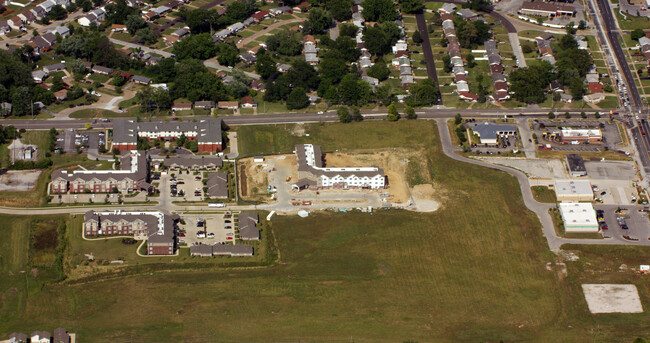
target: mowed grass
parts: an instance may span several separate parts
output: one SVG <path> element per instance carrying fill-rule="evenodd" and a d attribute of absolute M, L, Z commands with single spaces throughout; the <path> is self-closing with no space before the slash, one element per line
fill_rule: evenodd
<path fill-rule="evenodd" d="M 557 199 L 555 191 L 550 189 L 546 186 L 532 186 L 531 188 L 533 196 L 534 197 L 536 201 L 546 203 L 556 203 Z"/>
<path fill-rule="evenodd" d="M 259 341 L 282 340 L 329 341 L 343 340 L 392 342 L 413 339 L 418 341 L 501 340 L 511 341 L 534 338 L 558 320 L 561 293 L 554 275 L 544 270 L 545 262 L 551 260 L 535 217 L 524 209 L 516 180 L 507 174 L 446 159 L 440 152 L 436 127 L 432 122 L 401 121 L 397 123 L 377 122 L 309 127 L 310 141 L 323 144 L 325 150 L 354 148 L 356 143 L 365 149 L 393 146 L 425 149 L 431 158 L 430 171 L 445 197 L 442 209 L 432 214 L 391 211 L 373 213 L 313 214 L 307 218 L 275 216 L 271 224 L 273 241 L 277 242 L 280 263 L 266 268 L 154 273 L 139 276 L 79 284 L 53 285 L 30 297 L 21 316 L 30 322 L 12 322 L 11 330 L 61 325 L 78 334 L 80 339 L 102 342 L 136 338 L 140 341 L 201 341 L 213 336 L 222 341 Z M 240 133 L 240 142 L 248 137 Z"/>
<path fill-rule="evenodd" d="M 266 267 L 144 273 L 138 276 L 49 286 L 30 296 L 13 321 L 2 327 L 2 339 L 12 332 L 62 326 L 78 334 L 79 340 L 95 342 L 134 341 L 147 342 L 190 341 L 311 341 L 402 342 L 408 340 L 423 342 L 493 341 L 588 342 L 598 341 L 609 342 L 650 334 L 647 315 L 621 315 L 593 316 L 588 313 L 578 282 L 598 282 L 591 274 L 595 267 L 587 264 L 570 265 L 570 278 L 560 281 L 554 272 L 545 270 L 546 263 L 556 259 L 548 251 L 536 218 L 524 207 L 516 180 L 508 174 L 447 159 L 440 151 L 436 126 L 430 121 L 401 121 L 327 125 L 316 130 L 309 129 L 311 142 L 327 144 L 326 149 L 352 149 L 352 144 L 359 143 L 366 149 L 383 148 L 387 145 L 425 149 L 432 162 L 427 165 L 439 191 L 442 209 L 430 214 L 399 211 L 335 214 L 313 213 L 307 218 L 274 216 L 269 229 L 270 239 L 277 243 L 279 263 Z M 343 134 L 339 130 L 354 134 L 346 140 L 324 141 Z M 646 284 L 642 294 L 645 309 L 649 305 Z M 650 251 L 646 249 L 637 252 L 636 264 Z M 620 261 L 613 257 L 606 266 L 613 268 Z M 277 149 L 286 149 L 287 144 L 277 139 Z M 392 134 L 381 139 L 388 126 Z M 240 132 L 240 142 L 249 139 Z"/>

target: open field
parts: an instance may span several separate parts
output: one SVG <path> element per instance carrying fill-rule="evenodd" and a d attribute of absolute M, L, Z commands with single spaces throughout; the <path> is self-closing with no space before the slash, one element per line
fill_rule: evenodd
<path fill-rule="evenodd" d="M 636 284 L 645 309 L 649 307 L 650 286 L 647 280 L 628 280 L 636 276 L 616 271 L 620 263 L 637 264 L 646 260 L 650 249 L 637 249 L 614 254 L 605 250 L 577 252 L 586 259 L 568 263 L 568 279 L 544 267 L 556 259 L 547 249 L 537 220 L 523 205 L 517 180 L 507 174 L 451 160 L 441 154 L 434 123 L 401 121 L 396 123 L 376 122 L 308 126 L 310 142 L 323 144 L 326 151 L 354 149 L 357 143 L 365 149 L 380 149 L 388 146 L 425 149 L 430 163 L 426 164 L 431 178 L 451 190 L 440 210 L 428 214 L 398 211 L 336 214 L 313 213 L 307 218 L 275 216 L 269 227 L 269 237 L 277 243 L 279 263 L 263 268 L 206 269 L 162 272 L 152 269 L 134 276 L 54 284 L 31 293 L 7 321 L 0 321 L 0 340 L 12 332 L 64 326 L 85 341 L 108 342 L 131 340 L 145 342 L 172 341 L 315 341 L 399 342 L 518 341 L 562 342 L 625 341 L 650 334 L 649 314 L 590 316 L 579 284 L 622 281 Z M 241 147 L 274 150 L 291 149 L 289 140 L 274 140 L 270 130 L 260 137 L 239 136 Z M 277 134 L 286 134 L 285 127 L 278 127 Z M 272 142 L 270 147 L 255 145 Z"/>

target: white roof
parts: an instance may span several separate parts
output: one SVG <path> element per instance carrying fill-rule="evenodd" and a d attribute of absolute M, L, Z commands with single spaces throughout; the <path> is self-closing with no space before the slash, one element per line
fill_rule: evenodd
<path fill-rule="evenodd" d="M 646 45 L 650 45 L 650 38 L 646 37 L 641 37 L 639 40 L 639 45 L 642 46 Z"/>
<path fill-rule="evenodd" d="M 555 180 L 555 191 L 558 196 L 563 195 L 593 195 L 593 190 L 590 181 L 586 180 Z"/>
<path fill-rule="evenodd" d="M 565 230 L 573 227 L 577 229 L 581 229 L 598 228 L 598 224 L 594 208 L 591 203 L 577 203 L 561 202 L 558 206 L 564 222 Z"/>
<path fill-rule="evenodd" d="M 586 137 L 584 138 L 593 137 L 602 137 L 602 134 L 600 129 L 562 129 L 560 134 L 564 137 Z"/>

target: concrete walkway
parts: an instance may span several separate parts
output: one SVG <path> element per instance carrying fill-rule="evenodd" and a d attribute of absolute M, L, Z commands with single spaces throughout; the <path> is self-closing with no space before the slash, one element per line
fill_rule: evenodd
<path fill-rule="evenodd" d="M 444 154 L 452 159 L 506 172 L 513 175 L 518 179 L 524 203 L 528 209 L 536 213 L 539 219 L 550 250 L 554 252 L 558 252 L 563 244 L 604 245 L 639 245 L 650 246 L 650 241 L 646 240 L 633 241 L 625 241 L 613 238 L 597 239 L 569 239 L 560 237 L 556 234 L 551 216 L 547 213 L 549 209 L 556 206 L 553 204 L 546 204 L 537 202 L 533 197 L 529 181 L 526 175 L 520 171 L 503 166 L 495 165 L 461 156 L 456 153 L 459 149 L 452 144 L 448 128 L 445 121 L 440 120 L 437 125 Z"/>

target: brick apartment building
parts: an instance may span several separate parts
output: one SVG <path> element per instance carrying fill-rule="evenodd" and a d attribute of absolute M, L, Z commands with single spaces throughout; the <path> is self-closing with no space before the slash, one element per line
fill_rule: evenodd
<path fill-rule="evenodd" d="M 222 123 L 221 119 L 217 118 L 205 118 L 195 122 L 138 122 L 132 119 L 115 119 L 113 131 L 113 150 L 124 151 L 137 149 L 138 138 L 144 138 L 150 141 L 160 140 L 163 141 L 172 141 L 183 135 L 190 140 L 196 140 L 198 143 L 198 152 L 218 152 L 223 150 Z"/>
<path fill-rule="evenodd" d="M 83 193 L 87 192 L 94 193 L 108 193 L 116 191 L 122 193 L 126 193 L 144 190 L 149 192 L 153 191 L 153 186 L 148 183 L 149 177 L 149 158 L 145 151 L 132 151 L 120 159 L 121 170 L 89 170 L 81 169 L 70 171 L 60 169 L 53 172 L 51 178 L 51 193 L 55 194 L 68 193 Z"/>
<path fill-rule="evenodd" d="M 84 219 L 83 230 L 85 236 L 133 236 L 134 240 L 147 240 L 147 251 L 148 255 L 173 255 L 177 248 L 175 233 L 175 224 L 180 218 L 176 215 L 168 215 L 161 212 L 125 212 L 121 211 L 103 212 L 88 211 L 85 215 Z"/>

